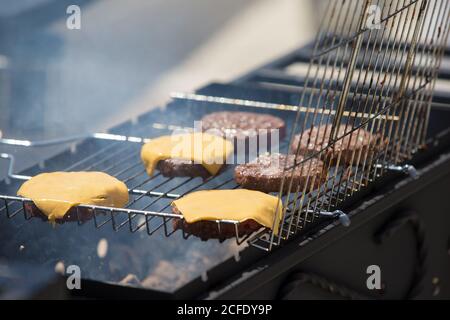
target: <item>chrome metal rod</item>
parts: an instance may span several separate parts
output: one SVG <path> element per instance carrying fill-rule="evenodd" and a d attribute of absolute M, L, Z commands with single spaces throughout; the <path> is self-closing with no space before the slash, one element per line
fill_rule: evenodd
<path fill-rule="evenodd" d="M 339 131 L 339 126 L 341 122 L 341 119 L 344 113 L 344 109 L 347 102 L 347 98 L 350 91 L 350 88 L 357 60 L 360 50 L 362 43 L 363 38 L 363 34 L 359 34 L 356 39 L 352 51 L 349 65 L 346 70 L 343 88 L 340 96 L 338 105 L 337 107 L 336 116 L 333 121 L 333 125 L 331 131 L 331 137 L 334 141 L 336 139 Z M 360 17 L 358 24 L 358 30 L 362 30 L 367 17 L 368 11 L 367 9 L 371 1 L 370 0 L 366 0 L 363 9 L 363 13 Z"/>
<path fill-rule="evenodd" d="M 214 103 L 232 105 L 256 108 L 275 109 L 279 110 L 298 111 L 303 113 L 312 112 L 317 112 L 326 115 L 335 115 L 337 111 L 330 109 L 296 106 L 292 105 L 280 104 L 258 101 L 214 96 L 201 95 L 193 93 L 187 93 L 175 92 L 171 94 L 172 98 L 189 100 L 201 102 L 210 102 Z M 362 118 L 371 118 L 373 115 L 367 113 L 343 111 L 343 117 Z M 387 118 L 388 120 L 397 121 L 399 117 L 393 116 L 387 117 L 379 114 L 378 119 L 383 119 Z"/>
<path fill-rule="evenodd" d="M 120 135 L 105 133 L 95 133 L 89 134 L 77 135 L 68 137 L 38 141 L 27 140 L 23 139 L 0 138 L 0 144 L 28 147 L 43 147 L 62 144 L 81 140 L 91 138 L 102 140 L 117 141 L 129 142 L 138 143 L 145 143 L 150 141 L 150 139 L 146 138 Z"/>
<path fill-rule="evenodd" d="M 12 179 L 23 180 L 28 180 L 32 177 L 29 176 L 14 174 L 14 171 L 15 159 L 13 155 L 4 153 L 1 153 L 0 156 L 1 159 L 5 159 L 9 161 L 8 170 L 7 175 L 8 173 L 8 177 Z"/>

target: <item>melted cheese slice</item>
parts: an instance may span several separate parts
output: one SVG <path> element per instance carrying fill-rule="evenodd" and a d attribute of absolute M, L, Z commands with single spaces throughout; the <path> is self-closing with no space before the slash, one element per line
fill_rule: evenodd
<path fill-rule="evenodd" d="M 192 223 L 204 220 L 233 220 L 241 222 L 251 219 L 268 228 L 272 229 L 276 213 L 278 217 L 274 229 L 277 233 L 282 214 L 282 203 L 275 197 L 262 192 L 243 189 L 237 189 L 235 190 L 209 190 L 194 192 L 187 195 L 177 200 L 173 201 L 172 205 L 178 209 L 188 223 Z"/>
<path fill-rule="evenodd" d="M 109 175 L 101 172 L 55 172 L 40 174 L 32 178 L 23 184 L 17 193 L 20 196 L 31 199 L 38 208 L 47 216 L 50 221 L 57 219 L 61 219 L 71 208 L 80 204 L 94 205 L 114 207 L 122 207 L 126 205 L 129 197 L 127 188 L 124 183 Z"/>
<path fill-rule="evenodd" d="M 177 159 L 190 160 L 197 164 L 201 164 L 211 175 L 217 174 L 220 169 L 230 155 L 233 154 L 233 144 L 229 141 L 219 136 L 198 132 L 193 133 L 169 135 L 153 139 L 144 145 L 141 151 L 141 158 L 146 168 L 147 173 L 151 176 L 158 162 L 167 159 Z"/>

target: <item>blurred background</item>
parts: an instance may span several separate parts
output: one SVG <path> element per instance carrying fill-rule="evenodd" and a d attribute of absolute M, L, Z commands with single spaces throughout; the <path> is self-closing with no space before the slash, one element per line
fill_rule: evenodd
<path fill-rule="evenodd" d="M 190 91 L 213 80 L 226 80 L 237 76 L 280 55 L 287 53 L 311 40 L 319 22 L 320 1 L 314 0 L 69 0 L 0 0 L 0 129 L 4 137 L 35 139 L 45 139 L 87 132 L 99 132 L 165 103 L 171 91 Z M 66 25 L 68 5 L 77 4 L 81 10 L 81 29 L 68 29 Z M 18 170 L 37 161 L 38 155 L 58 152 L 54 147 L 45 152 L 37 152 L 18 163 Z"/>

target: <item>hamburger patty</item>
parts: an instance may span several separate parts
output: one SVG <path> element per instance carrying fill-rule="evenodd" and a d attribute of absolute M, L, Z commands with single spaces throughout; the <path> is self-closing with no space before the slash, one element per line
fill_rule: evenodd
<path fill-rule="evenodd" d="M 210 239 L 215 239 L 224 240 L 235 237 L 236 235 L 235 225 L 230 223 L 220 223 L 220 233 L 218 225 L 215 221 L 211 221 L 205 220 L 192 223 L 188 223 L 183 219 L 174 219 L 172 223 L 174 230 L 183 230 L 188 233 L 200 238 L 202 241 L 206 241 Z M 239 237 L 250 234 L 258 230 L 262 227 L 259 223 L 251 219 L 238 223 L 238 229 Z M 171 210 L 176 214 L 182 214 L 174 205 Z"/>
<path fill-rule="evenodd" d="M 216 133 L 229 139 L 247 139 L 258 135 L 258 130 L 264 129 L 268 130 L 268 135 L 270 134 L 270 130 L 279 130 L 279 139 L 285 136 L 285 122 L 280 118 L 267 114 L 248 112 L 240 112 L 222 111 L 220 112 L 213 112 L 202 117 L 202 126 L 203 132 L 215 128 Z M 214 129 L 210 133 L 214 133 Z"/>
<path fill-rule="evenodd" d="M 160 171 L 163 176 L 168 177 L 201 177 L 204 179 L 208 178 L 211 174 L 207 171 L 205 167 L 200 164 L 196 164 L 193 160 L 175 159 L 168 159 L 159 161 L 156 168 Z"/>
<path fill-rule="evenodd" d="M 239 112 L 224 111 L 220 112 L 216 112 L 205 115 L 202 119 L 202 131 L 212 130 L 208 133 L 216 134 L 228 139 L 241 139 L 245 140 L 249 138 L 258 136 L 258 129 L 267 129 L 268 141 L 267 146 L 270 147 L 270 130 L 275 129 L 279 130 L 280 139 L 285 135 L 285 124 L 283 120 L 277 117 L 268 114 L 264 114 L 248 112 Z M 201 177 L 205 180 L 211 174 L 201 165 L 189 160 L 177 159 L 166 159 L 159 162 L 156 168 L 166 177 Z"/>
<path fill-rule="evenodd" d="M 288 155 L 276 153 L 269 155 L 261 155 L 250 163 L 238 165 L 235 169 L 235 181 L 244 188 L 266 192 L 279 192 L 283 177 L 283 168 L 287 159 L 286 179 L 283 189 L 284 194 L 288 191 L 290 178 L 293 176 L 292 192 L 296 192 L 297 186 L 302 191 L 304 187 L 311 188 L 309 187 L 317 188 L 325 181 L 326 174 L 323 162 L 317 159 L 311 159 L 303 163 L 298 164 L 305 159 L 302 155 L 297 157 L 297 165 L 292 172 L 289 168 L 294 166 L 295 160 L 295 155 Z"/>
<path fill-rule="evenodd" d="M 323 152 L 320 157 L 324 160 L 336 162 L 340 152 L 341 154 L 340 162 L 347 164 L 355 164 L 361 151 L 360 163 L 363 160 L 364 154 L 370 150 L 373 153 L 378 152 L 384 144 L 379 135 L 371 133 L 363 129 L 359 129 L 338 140 L 335 144 Z M 325 125 L 317 126 L 305 131 L 301 134 L 296 135 L 291 143 L 290 150 L 291 153 L 295 153 L 299 147 L 299 154 L 304 156 L 313 154 L 323 149 L 329 144 L 332 125 Z M 352 130 L 350 126 L 340 125 L 338 129 L 338 138 Z"/>
<path fill-rule="evenodd" d="M 92 172 L 50 172 L 38 174 L 22 184 L 17 193 L 20 196 L 32 200 L 24 202 L 24 210 L 29 216 L 40 217 L 46 220 L 62 223 L 68 221 L 82 221 L 90 219 L 95 212 L 89 208 L 76 208 L 80 203 L 89 205 L 102 206 L 121 208 L 125 206 L 129 200 L 128 188 L 123 182 L 109 175 L 102 172 Z"/>

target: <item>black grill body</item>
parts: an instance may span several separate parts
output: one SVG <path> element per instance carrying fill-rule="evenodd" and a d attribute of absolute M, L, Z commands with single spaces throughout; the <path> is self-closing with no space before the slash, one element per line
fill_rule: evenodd
<path fill-rule="evenodd" d="M 162 251 L 168 251 L 175 257 L 182 254 L 187 243 L 206 249 L 204 257 L 224 246 L 217 242 L 205 244 L 193 239 L 183 240 L 181 236 L 168 238 L 149 237 L 145 234 L 131 234 L 125 231 L 115 232 L 105 227 L 97 230 L 89 222 L 84 225 L 66 224 L 53 231 L 51 226 L 36 219 L 27 221 L 20 217 L 9 219 L 3 214 L 0 218 L 0 260 L 40 265 L 51 269 L 57 261 L 80 264 L 87 273 L 83 278 L 82 289 L 68 292 L 74 297 L 97 298 L 196 298 L 201 299 L 244 298 L 327 298 L 338 299 L 359 298 L 382 299 L 421 298 L 450 298 L 450 227 L 449 204 L 446 198 L 450 189 L 450 92 L 435 92 L 430 122 L 427 148 L 416 155 L 413 162 L 421 175 L 416 180 L 399 173 L 390 173 L 344 202 L 340 208 L 350 215 L 353 224 L 346 228 L 329 219 L 319 219 L 288 242 L 270 253 L 251 247 L 241 248 L 238 255 L 226 255 L 215 257 L 211 267 L 191 273 L 189 279 L 179 286 L 165 290 L 119 285 L 117 281 L 128 273 L 145 272 L 145 268 L 153 266 L 163 255 Z M 294 105 L 298 104 L 301 86 L 304 82 L 302 78 L 287 75 L 282 71 L 291 64 L 305 61 L 311 48 L 304 47 L 229 83 L 214 83 L 197 90 L 197 94 Z M 250 110 L 246 107 L 215 103 L 175 99 L 163 109 L 154 110 L 143 115 L 135 122 L 128 122 L 112 129 L 112 133 L 139 135 L 145 125 L 156 122 L 192 127 L 192 121 L 209 112 L 220 110 Z M 58 170 L 66 164 L 86 157 L 105 146 L 104 142 L 88 139 L 77 146 L 76 152 L 67 151 L 45 162 L 45 171 Z M 367 267 L 371 265 L 377 265 L 381 268 L 382 290 L 367 290 Z M 95 245 L 101 237 L 109 240 L 111 249 L 106 261 L 95 257 Z M 264 109 L 258 111 L 282 116 L 286 121 L 289 129 L 294 114 L 288 111 Z M 0 184 L 1 194 L 14 194 L 21 183 Z M 42 171 L 38 165 L 25 171 L 24 175 L 33 175 Z M 161 130 L 145 129 L 148 135 L 164 134 Z M 450 71 L 443 68 L 440 78 L 448 78 Z M 23 244 L 26 250 L 17 250 Z"/>

